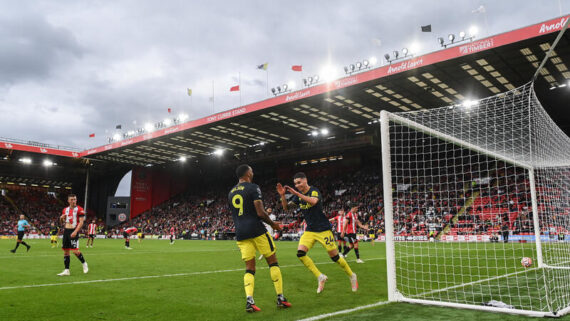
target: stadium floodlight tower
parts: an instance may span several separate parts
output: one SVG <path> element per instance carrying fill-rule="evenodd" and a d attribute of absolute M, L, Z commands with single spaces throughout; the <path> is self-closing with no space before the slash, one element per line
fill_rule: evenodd
<path fill-rule="evenodd" d="M 535 93 L 533 80 L 525 85 L 501 94 L 463 104 L 432 109 L 398 113 L 381 112 L 380 120 L 381 128 L 385 220 L 389 300 L 537 316 L 560 316 L 570 312 L 570 245 L 568 238 L 570 227 L 570 139 L 552 120 L 541 105 Z M 535 74 L 534 80 L 549 56 L 549 52 Z M 555 47 L 567 24 L 551 47 Z"/>

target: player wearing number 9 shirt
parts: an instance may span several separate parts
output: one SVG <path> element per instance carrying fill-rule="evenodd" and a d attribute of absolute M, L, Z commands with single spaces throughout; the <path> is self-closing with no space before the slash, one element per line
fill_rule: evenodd
<path fill-rule="evenodd" d="M 272 238 L 267 231 L 262 222 L 263 221 L 270 225 L 273 229 L 277 230 L 281 229 L 279 225 L 271 220 L 265 210 L 261 198 L 261 191 L 257 185 L 251 183 L 253 178 L 253 171 L 250 166 L 244 164 L 239 166 L 236 170 L 236 174 L 239 181 L 231 190 L 228 195 L 229 205 L 235 226 L 237 244 L 241 252 L 242 259 L 245 263 L 246 267 L 244 278 L 244 284 L 246 295 L 246 312 L 253 312 L 260 311 L 253 300 L 256 250 L 258 251 L 265 257 L 270 269 L 270 274 L 277 296 L 277 308 L 287 308 L 291 306 L 287 300 L 283 295 L 282 277 L 275 253 L 275 245 Z"/>
<path fill-rule="evenodd" d="M 327 251 L 331 259 L 341 267 L 349 277 L 351 282 L 352 291 L 357 291 L 358 287 L 357 276 L 352 271 L 347 262 L 339 255 L 332 232 L 332 227 L 329 221 L 326 217 L 323 211 L 322 196 L 320 192 L 316 187 L 308 185 L 307 178 L 304 173 L 300 172 L 294 175 L 293 179 L 296 190 L 288 186 L 282 186 L 279 182 L 277 185 L 277 191 L 281 198 L 282 205 L 285 210 L 293 206 L 298 206 L 303 214 L 307 227 L 299 242 L 297 256 L 301 261 L 315 276 L 318 280 L 318 284 L 317 293 L 321 293 L 328 278 L 325 274 L 321 273 L 307 253 L 313 246 L 315 242 L 319 242 Z M 294 195 L 289 202 L 284 196 L 286 191 Z"/>

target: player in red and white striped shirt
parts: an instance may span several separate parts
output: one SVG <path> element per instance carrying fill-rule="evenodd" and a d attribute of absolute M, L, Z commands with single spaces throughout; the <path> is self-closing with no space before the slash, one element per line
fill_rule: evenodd
<path fill-rule="evenodd" d="M 346 214 L 343 225 L 344 227 L 341 237 L 346 237 L 349 243 L 349 247 L 345 247 L 345 248 L 342 254 L 344 258 L 353 247 L 357 258 L 356 263 L 364 263 L 360 258 L 358 246 L 358 240 L 356 234 L 356 225 L 368 231 L 368 226 L 362 224 L 358 219 L 357 211 L 359 206 L 357 205 L 352 207 L 350 211 Z"/>
<path fill-rule="evenodd" d="M 341 234 L 343 230 L 344 225 L 344 221 L 345 211 L 342 209 L 338 211 L 338 215 L 328 220 L 332 223 L 335 224 L 335 238 L 337 239 L 338 245 L 338 250 L 341 254 L 346 247 L 346 243 L 345 239 L 341 237 Z"/>
<path fill-rule="evenodd" d="M 173 225 L 170 229 L 170 245 L 174 244 L 175 240 L 175 228 Z"/>
<path fill-rule="evenodd" d="M 97 224 L 96 226 L 95 220 L 91 220 L 93 221 L 88 225 L 88 238 L 86 247 L 93 247 L 93 242 L 96 234 L 96 230 Z M 91 245 L 89 245 L 90 243 L 91 240 Z"/>
<path fill-rule="evenodd" d="M 70 262 L 70 251 L 73 251 L 74 255 L 79 259 L 83 266 L 83 272 L 87 274 L 88 270 L 87 263 L 79 249 L 79 233 L 84 224 L 85 216 L 84 209 L 77 205 L 77 197 L 73 194 L 69 194 L 68 199 L 69 207 L 67 207 L 62 211 L 62 215 L 60 216 L 60 220 L 65 223 L 65 227 L 63 235 L 63 244 L 62 248 L 64 252 L 64 262 L 65 268 L 63 272 L 57 275 L 62 276 L 69 276 L 70 274 L 69 268 Z"/>

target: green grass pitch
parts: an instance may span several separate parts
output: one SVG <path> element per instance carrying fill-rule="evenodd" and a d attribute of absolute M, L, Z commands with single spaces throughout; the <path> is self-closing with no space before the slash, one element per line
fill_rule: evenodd
<path fill-rule="evenodd" d="M 79 242 L 90 269 L 89 274 L 83 274 L 79 261 L 71 255 L 71 277 L 55 276 L 64 269 L 62 249 L 50 247 L 49 240 L 27 240 L 32 247 L 29 253 L 22 246 L 15 255 L 9 252 L 15 240 L 0 240 L 0 311 L 0 320 L 296 320 L 370 304 L 387 300 L 385 248 L 383 243 L 361 243 L 361 257 L 365 260 L 365 264 L 356 264 L 353 251 L 348 255 L 348 262 L 359 277 L 359 292 L 351 292 L 349 279 L 340 268 L 329 259 L 323 248 L 318 245 L 308 253 L 329 278 L 324 293 L 316 294 L 317 283 L 313 275 L 296 258 L 296 242 L 276 241 L 277 254 L 282 271 L 285 295 L 294 307 L 279 311 L 275 305 L 275 294 L 265 261 L 258 261 L 255 282 L 255 301 L 262 311 L 252 314 L 245 313 L 245 296 L 243 288 L 244 265 L 234 241 L 178 241 L 173 245 L 161 240 L 131 241 L 132 250 L 124 249 L 123 240 L 95 240 L 95 248 L 85 248 L 85 239 Z M 519 320 L 523 317 L 500 314 L 398 303 L 385 305 L 327 318 L 331 320 L 448 320 L 452 319 L 503 320 Z"/>

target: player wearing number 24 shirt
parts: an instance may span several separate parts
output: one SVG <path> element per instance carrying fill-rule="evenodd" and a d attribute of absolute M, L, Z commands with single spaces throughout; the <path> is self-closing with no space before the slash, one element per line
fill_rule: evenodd
<path fill-rule="evenodd" d="M 291 305 L 283 295 L 282 277 L 280 268 L 277 261 L 275 245 L 272 238 L 267 231 L 262 222 L 263 221 L 270 225 L 273 229 L 280 230 L 281 228 L 278 224 L 270 219 L 263 205 L 261 192 L 258 186 L 252 183 L 253 175 L 253 171 L 250 166 L 244 164 L 239 166 L 236 170 L 236 175 L 239 180 L 237 185 L 232 188 L 228 195 L 229 207 L 232 213 L 236 233 L 237 243 L 241 253 L 242 259 L 245 263 L 246 269 L 244 277 L 244 286 L 246 294 L 246 312 L 253 312 L 260 311 L 253 299 L 255 275 L 255 261 L 256 251 L 259 251 L 266 259 L 277 296 L 277 308 L 289 308 Z"/>
<path fill-rule="evenodd" d="M 326 217 L 323 211 L 322 196 L 320 192 L 316 187 L 308 185 L 307 178 L 304 173 L 300 172 L 294 175 L 293 180 L 296 189 L 286 186 L 282 186 L 279 182 L 277 185 L 277 191 L 281 198 L 282 207 L 286 210 L 293 206 L 299 207 L 304 217 L 307 227 L 299 242 L 297 256 L 301 261 L 315 276 L 318 280 L 318 284 L 317 293 L 321 293 L 328 278 L 325 274 L 321 273 L 307 253 L 313 246 L 315 242 L 319 242 L 327 251 L 331 259 L 341 267 L 349 277 L 351 282 L 352 291 L 357 291 L 358 287 L 357 276 L 352 271 L 345 259 L 339 255 L 332 232 L 332 227 L 329 221 Z M 286 191 L 294 195 L 288 203 L 285 196 Z"/>

